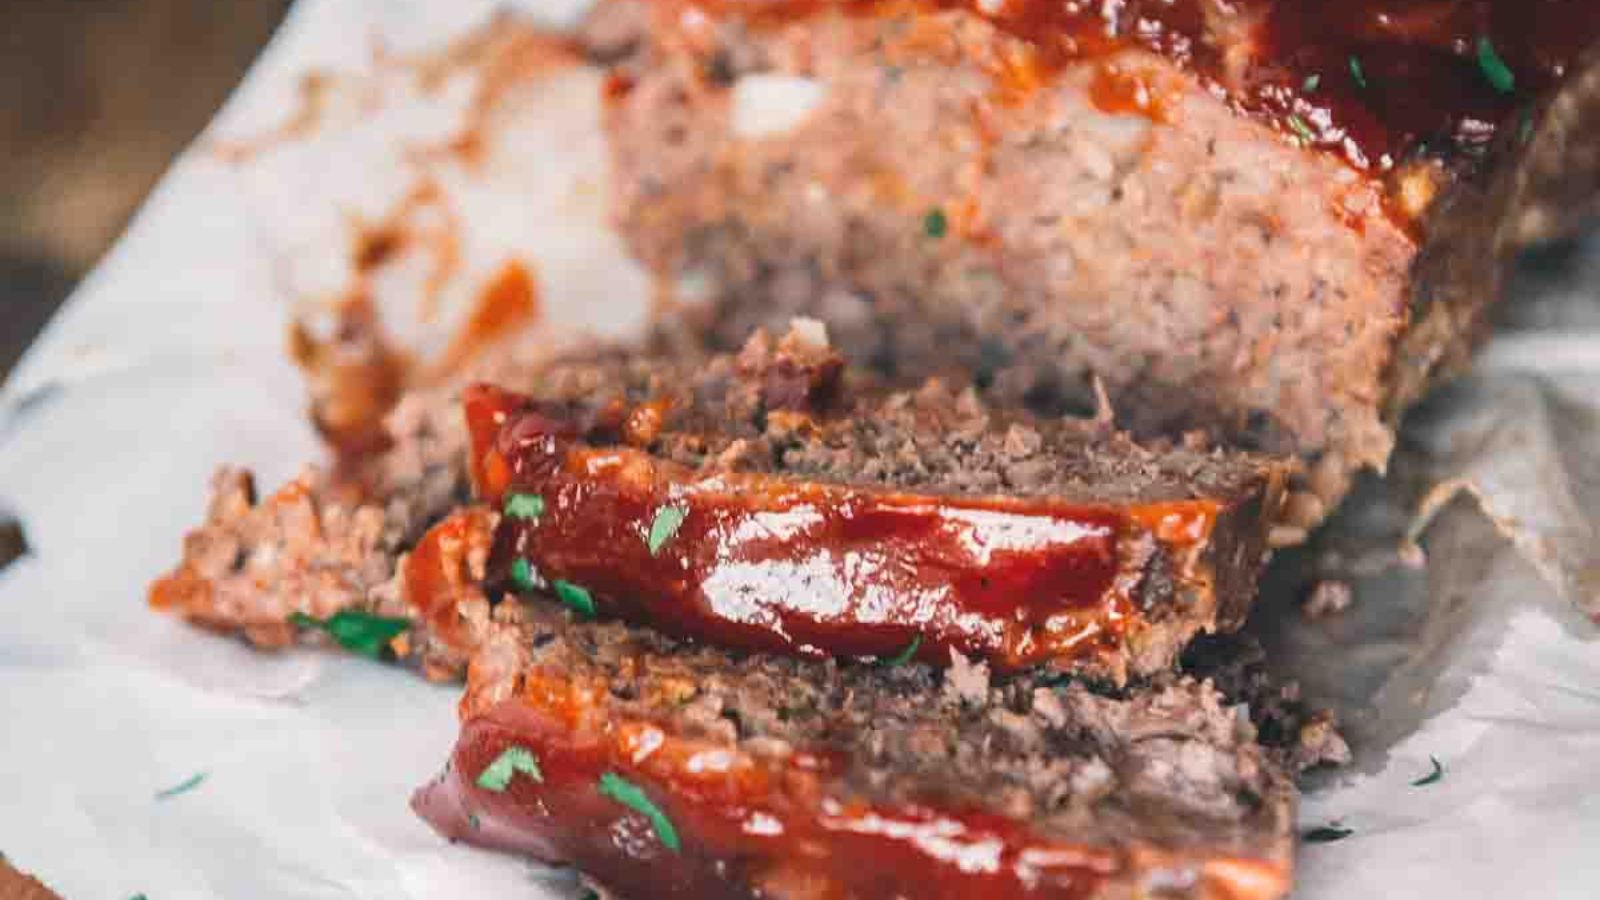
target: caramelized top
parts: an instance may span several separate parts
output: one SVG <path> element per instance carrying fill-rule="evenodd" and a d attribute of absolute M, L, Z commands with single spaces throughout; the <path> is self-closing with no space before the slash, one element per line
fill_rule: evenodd
<path fill-rule="evenodd" d="M 1600 35 L 1600 5 L 1584 0 L 738 0 L 694 0 L 700 8 L 776 24 L 832 7 L 860 13 L 907 9 L 970 9 L 1033 46 L 1039 64 L 1048 67 L 1133 46 L 1157 53 L 1198 74 L 1213 91 L 1299 140 L 1339 154 L 1359 170 L 1383 171 L 1410 157 L 1427 154 L 1470 165 L 1518 108 L 1558 80 L 1580 51 Z"/>

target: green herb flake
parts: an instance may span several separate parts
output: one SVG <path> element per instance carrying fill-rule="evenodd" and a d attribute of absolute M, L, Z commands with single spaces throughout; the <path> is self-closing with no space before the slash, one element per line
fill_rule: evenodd
<path fill-rule="evenodd" d="M 542 496 L 534 494 L 511 493 L 506 498 L 504 505 L 504 512 L 507 517 L 527 521 L 534 521 L 541 517 L 545 510 L 545 502 Z"/>
<path fill-rule="evenodd" d="M 1308 830 L 1301 836 L 1304 842 L 1313 844 L 1330 843 L 1340 841 L 1354 834 L 1354 830 L 1337 825 L 1325 825 Z"/>
<path fill-rule="evenodd" d="M 1292 114 L 1287 117 L 1286 122 L 1299 138 L 1306 143 L 1311 143 L 1316 141 L 1316 135 L 1303 119 L 1299 115 Z"/>
<path fill-rule="evenodd" d="M 923 229 L 926 236 L 937 239 L 945 236 L 948 231 L 948 219 L 944 211 L 940 208 L 934 208 L 925 214 L 923 221 Z"/>
<path fill-rule="evenodd" d="M 689 509 L 680 505 L 669 505 L 658 508 L 647 535 L 647 545 L 651 555 L 656 556 L 665 544 L 672 539 L 687 517 Z"/>
<path fill-rule="evenodd" d="M 679 852 L 681 845 L 675 829 L 669 819 L 649 798 L 642 789 L 615 773 L 607 772 L 600 779 L 599 790 L 601 794 L 646 817 L 651 823 L 658 838 L 667 849 L 675 853 Z"/>
<path fill-rule="evenodd" d="M 1312 74 L 1305 79 L 1302 84 L 1302 91 L 1305 93 L 1315 92 L 1320 85 L 1321 78 L 1320 74 Z"/>
<path fill-rule="evenodd" d="M 1444 778 L 1444 768 L 1440 761 L 1435 757 L 1430 755 L 1429 759 L 1432 767 L 1429 774 L 1414 780 L 1410 782 L 1411 786 L 1416 787 L 1422 787 L 1438 783 Z"/>
<path fill-rule="evenodd" d="M 525 593 L 533 591 L 536 586 L 531 564 L 527 559 L 519 557 L 512 562 L 510 573 L 512 584 L 517 591 Z"/>
<path fill-rule="evenodd" d="M 584 618 L 595 618 L 597 611 L 592 596 L 589 591 L 582 587 L 564 580 L 555 580 L 552 585 L 554 591 L 558 599 L 565 605 Z"/>
<path fill-rule="evenodd" d="M 1364 90 L 1368 88 L 1369 84 L 1362 64 L 1359 58 L 1351 55 L 1348 59 L 1348 65 L 1352 78 L 1358 87 Z"/>
<path fill-rule="evenodd" d="M 536 782 L 543 782 L 542 773 L 534 754 L 526 748 L 518 745 L 512 745 L 506 749 L 480 773 L 476 780 L 477 787 L 497 793 L 505 791 L 513 778 L 519 772 L 526 775 Z"/>
<path fill-rule="evenodd" d="M 1518 139 L 1521 144 L 1527 144 L 1532 137 L 1535 125 L 1534 113 L 1532 109 L 1528 108 L 1523 110 L 1520 120 Z"/>
<path fill-rule="evenodd" d="M 323 630 L 341 646 L 351 651 L 373 659 L 380 659 L 391 642 L 410 628 L 411 622 L 406 618 L 382 616 L 364 612 L 344 610 L 324 621 L 297 611 L 289 616 L 290 623 L 302 628 Z"/>
<path fill-rule="evenodd" d="M 911 661 L 915 656 L 921 645 L 922 639 L 920 635 L 916 635 L 908 645 L 893 656 L 882 659 L 882 664 L 887 667 L 895 667 L 903 665 Z"/>
<path fill-rule="evenodd" d="M 147 896 L 142 893 L 131 896 L 128 900 L 148 900 Z"/>
<path fill-rule="evenodd" d="M 1487 36 L 1479 36 L 1476 46 L 1476 54 L 1479 67 L 1487 82 L 1498 92 L 1504 94 L 1511 93 L 1515 87 L 1515 78 L 1513 72 L 1500 56 Z"/>
<path fill-rule="evenodd" d="M 155 793 L 154 798 L 159 801 L 172 798 L 188 792 L 198 787 L 207 777 L 206 773 L 200 772 L 177 784 Z"/>
<path fill-rule="evenodd" d="M 468 814 L 468 823 L 471 830 L 476 831 L 481 830 L 481 822 L 477 814 Z"/>
<path fill-rule="evenodd" d="M 580 896 L 580 900 L 600 900 L 599 895 L 596 891 L 590 888 L 584 888 L 582 893 Z"/>

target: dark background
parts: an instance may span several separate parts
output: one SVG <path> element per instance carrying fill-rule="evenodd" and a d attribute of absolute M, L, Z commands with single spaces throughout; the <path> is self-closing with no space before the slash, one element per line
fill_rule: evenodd
<path fill-rule="evenodd" d="M 199 132 L 268 40 L 291 0 L 8 0 L 0 13 L 0 379 L 5 375 L 59 303 L 113 241 L 173 157 Z"/>

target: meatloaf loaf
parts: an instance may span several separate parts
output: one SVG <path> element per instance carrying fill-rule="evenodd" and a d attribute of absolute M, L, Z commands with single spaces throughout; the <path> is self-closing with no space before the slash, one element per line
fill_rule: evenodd
<path fill-rule="evenodd" d="M 1398 413 L 1441 375 L 1461 365 L 1482 330 L 1496 280 L 1450 278 L 1449 248 L 1410 281 L 1435 197 L 1472 182 L 1498 125 L 1555 79 L 1585 42 L 1600 36 L 1600 20 L 1579 3 L 1484 0 L 1442 4 L 1268 0 L 1069 3 L 1046 0 L 612 0 L 601 5 L 586 33 L 592 55 L 614 67 L 607 117 L 616 174 L 615 218 L 639 255 L 685 298 L 710 296 L 710 328 L 726 342 L 799 313 L 825 319 L 848 354 L 915 378 L 953 365 L 975 372 L 995 395 L 1049 409 L 1088 407 L 1093 375 L 1105 382 L 1122 424 L 1142 436 L 1202 428 L 1230 442 L 1311 460 L 1293 513 L 1309 527 L 1344 493 L 1354 470 L 1385 465 Z"/>
<path fill-rule="evenodd" d="M 1270 898 L 1284 896 L 1290 884 L 1293 792 L 1288 779 L 1254 746 L 1250 727 L 1206 684 L 1184 680 L 1125 697 L 1095 694 L 1080 685 L 1024 680 L 992 685 L 984 668 L 959 658 L 948 671 L 916 664 L 896 666 L 740 656 L 686 645 L 617 623 L 580 623 L 547 602 L 501 605 L 493 632 L 472 665 L 461 739 L 442 775 L 416 793 L 412 804 L 442 835 L 576 867 L 613 896 L 668 898 L 1044 898 Z"/>
<path fill-rule="evenodd" d="M 539 401 L 482 385 L 468 390 L 466 402 L 480 500 L 504 511 L 489 564 L 491 586 L 527 590 L 551 585 L 587 612 L 614 615 L 728 648 L 814 656 L 897 656 L 944 662 L 953 648 L 1005 671 L 1044 664 L 1120 681 L 1166 670 L 1194 634 L 1238 626 L 1250 603 L 1282 494 L 1283 466 L 1250 456 L 1179 447 L 1148 450 L 1093 420 L 1045 419 L 987 409 L 974 395 L 933 380 L 916 391 L 885 390 L 851 377 L 814 322 L 776 341 L 758 332 L 738 354 L 654 369 L 647 381 L 606 385 L 578 403 Z"/>

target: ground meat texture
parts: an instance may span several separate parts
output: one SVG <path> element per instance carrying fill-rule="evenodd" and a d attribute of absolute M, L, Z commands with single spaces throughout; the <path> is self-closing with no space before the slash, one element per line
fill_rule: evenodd
<path fill-rule="evenodd" d="M 648 384 L 597 384 L 581 403 L 522 397 L 483 385 L 468 390 L 466 399 L 480 499 L 504 512 L 489 567 L 491 587 L 524 591 L 550 584 L 576 604 L 725 647 L 811 656 L 910 656 L 939 664 L 953 648 L 1006 671 L 1041 664 L 1117 681 L 1170 669 L 1180 648 L 1197 633 L 1235 627 L 1252 601 L 1268 533 L 1281 504 L 1284 467 L 1252 456 L 1178 447 L 1148 450 L 1096 420 L 1046 419 L 989 410 L 973 392 L 933 381 L 914 391 L 887 390 L 853 377 L 814 324 L 803 324 L 778 342 L 759 332 L 740 352 L 656 372 Z"/>
<path fill-rule="evenodd" d="M 758 4 L 635 4 L 612 2 L 597 15 L 616 72 L 608 115 L 617 179 L 616 218 L 636 252 L 682 292 L 711 298 L 704 313 L 712 337 L 732 346 L 755 325 L 772 326 L 797 313 L 823 318 L 846 353 L 911 379 L 954 368 L 975 372 L 992 396 L 1049 410 L 1090 409 L 1093 375 L 1103 380 L 1122 424 L 1141 436 L 1199 429 L 1245 446 L 1309 459 L 1297 516 L 1309 528 L 1342 496 L 1355 469 L 1383 465 L 1392 448 L 1394 416 L 1479 335 L 1486 290 L 1409 291 L 1417 221 L 1427 202 L 1402 210 L 1404 197 L 1432 197 L 1445 170 L 1429 162 L 1401 162 L 1386 176 L 1360 171 L 1337 153 L 1303 147 L 1293 135 L 1236 110 L 1179 59 L 1129 45 L 1052 66 L 1029 66 L 1035 46 L 960 4 L 872 4 L 874 15 L 845 15 L 832 3 L 787 4 L 782 21 L 750 23 L 740 14 Z M 631 15 L 637 25 L 631 42 L 616 37 Z M 792 116 L 756 115 L 788 102 Z M 1242 51 L 1239 64 L 1272 67 Z"/>
<path fill-rule="evenodd" d="M 464 451 L 467 437 L 454 390 L 414 392 L 403 399 L 386 420 L 385 450 L 365 456 L 346 456 L 333 470 L 308 466 L 297 478 L 261 499 L 251 471 L 225 466 L 214 477 L 205 520 L 185 537 L 181 562 L 149 587 L 149 605 L 216 631 L 239 635 L 266 650 L 289 646 L 302 636 L 322 641 L 321 632 L 298 629 L 290 620 L 296 613 L 323 620 L 347 611 L 388 617 L 409 615 L 396 576 L 403 558 L 429 528 L 470 497 Z M 402 638 L 392 649 L 435 679 L 456 678 L 466 662 L 457 648 L 434 644 L 424 628 Z"/>
<path fill-rule="evenodd" d="M 946 671 L 916 664 L 896 667 L 728 655 L 615 624 L 579 623 L 545 601 L 500 607 L 494 632 L 473 663 L 461 738 L 443 775 L 417 792 L 412 805 L 445 837 L 576 866 L 615 897 L 784 898 L 978 897 L 1123 898 L 1138 897 L 1270 898 L 1284 896 L 1290 883 L 1293 797 L 1289 781 L 1253 745 L 1251 731 L 1208 684 L 1183 680 L 1114 700 L 1076 685 L 992 684 L 983 668 L 967 662 Z"/>

